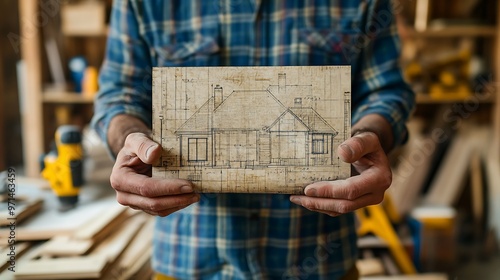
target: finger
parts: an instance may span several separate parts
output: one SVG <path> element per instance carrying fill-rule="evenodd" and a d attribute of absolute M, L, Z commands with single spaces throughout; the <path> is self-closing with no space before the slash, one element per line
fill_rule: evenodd
<path fill-rule="evenodd" d="M 143 197 L 138 195 L 128 193 L 120 192 L 116 192 L 116 200 L 122 205 L 131 207 L 139 209 L 148 213 L 163 213 L 172 209 L 180 207 L 185 207 L 199 201 L 200 197 L 198 194 L 188 194 L 171 196 L 167 196 L 152 198 Z"/>
<path fill-rule="evenodd" d="M 332 217 L 337 217 L 341 215 L 343 214 L 341 214 L 336 212 L 328 211 L 316 210 L 312 210 L 308 209 L 308 210 L 321 213 L 325 214 Z"/>
<path fill-rule="evenodd" d="M 150 139 L 146 134 L 142 133 L 132 133 L 127 136 L 125 142 L 124 149 L 127 155 L 137 155 L 141 161 L 147 164 L 152 164 L 160 158 L 161 152 L 161 146 L 157 143 Z"/>
<path fill-rule="evenodd" d="M 392 184 L 392 174 L 390 169 L 375 167 L 365 170 L 362 174 L 348 178 L 344 180 L 328 181 L 315 182 L 307 186 L 304 191 L 305 195 L 312 197 L 319 197 L 350 200 L 354 200 L 371 193 L 382 193 Z"/>
<path fill-rule="evenodd" d="M 357 198 L 359 199 L 354 200 L 334 199 L 329 198 L 309 197 L 305 196 L 301 196 L 297 198 L 291 198 L 292 202 L 300 205 L 310 210 L 314 211 L 333 212 L 341 214 L 345 214 L 370 205 L 379 204 L 383 199 L 383 194 L 370 194 Z"/>
<path fill-rule="evenodd" d="M 332 217 L 336 217 L 342 215 L 342 214 L 336 212 L 330 211 L 326 211 L 315 209 L 310 209 L 306 208 L 307 210 L 317 212 L 328 215 Z"/>
<path fill-rule="evenodd" d="M 164 217 L 169 215 L 179 210 L 186 208 L 188 206 L 182 206 L 180 207 L 176 207 L 166 210 L 158 212 L 155 212 L 143 210 L 142 211 L 148 214 L 153 216 L 157 216 Z"/>
<path fill-rule="evenodd" d="M 122 168 L 118 168 L 112 172 L 110 179 L 111 186 L 116 190 L 121 192 L 125 192 L 151 198 L 168 195 L 174 195 L 190 193 L 194 191 L 190 181 L 179 179 L 167 179 L 153 178 L 137 173 L 133 170 L 126 170 L 129 168 L 123 167 Z"/>
<path fill-rule="evenodd" d="M 383 151 L 378 138 L 376 134 L 372 132 L 363 132 L 348 139 L 338 146 L 337 151 L 338 155 L 341 159 L 341 160 L 347 163 L 352 163 L 358 160 L 367 154 L 379 151 Z"/>

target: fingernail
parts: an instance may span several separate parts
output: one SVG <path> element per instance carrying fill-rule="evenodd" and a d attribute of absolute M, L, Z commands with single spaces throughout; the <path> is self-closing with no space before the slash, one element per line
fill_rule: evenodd
<path fill-rule="evenodd" d="M 150 160 L 149 159 L 149 157 L 152 149 L 158 146 L 156 145 L 158 144 L 154 144 L 147 148 L 146 153 L 146 159 Z"/>
<path fill-rule="evenodd" d="M 309 188 L 311 189 L 307 189 L 305 193 L 308 196 L 316 196 L 317 194 L 317 190 L 314 188 Z"/>
<path fill-rule="evenodd" d="M 201 198 L 197 195 L 193 196 L 191 199 L 191 203 L 195 203 L 199 201 L 200 199 Z"/>
<path fill-rule="evenodd" d="M 181 193 L 189 193 L 193 192 L 193 188 L 191 186 L 185 185 L 180 188 Z"/>
<path fill-rule="evenodd" d="M 301 199 L 297 197 L 293 197 L 292 199 L 291 197 L 291 201 L 296 204 L 301 205 L 302 205 L 300 200 Z"/>
<path fill-rule="evenodd" d="M 348 157 L 352 157 L 353 153 L 352 149 L 347 145 L 345 144 L 341 144 L 340 146 L 344 152 L 345 152 Z"/>

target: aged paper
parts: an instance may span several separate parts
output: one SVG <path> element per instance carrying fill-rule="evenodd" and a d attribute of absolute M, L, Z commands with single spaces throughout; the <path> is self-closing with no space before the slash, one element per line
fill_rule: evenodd
<path fill-rule="evenodd" d="M 162 145 L 163 153 L 157 166 L 153 166 L 153 177 L 180 178 L 192 181 L 197 192 L 280 193 L 302 194 L 304 187 L 313 182 L 346 178 L 350 175 L 350 165 L 340 161 L 336 153 L 337 146 L 350 136 L 351 66 L 291 66 L 287 67 L 174 67 L 153 69 L 153 139 Z"/>

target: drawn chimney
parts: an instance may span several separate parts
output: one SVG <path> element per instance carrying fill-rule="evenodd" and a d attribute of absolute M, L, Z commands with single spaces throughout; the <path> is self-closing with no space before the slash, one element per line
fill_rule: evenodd
<path fill-rule="evenodd" d="M 286 73 L 278 73 L 278 95 L 282 94 L 286 94 Z"/>
<path fill-rule="evenodd" d="M 302 107 L 302 98 L 295 98 L 294 101 L 294 107 L 298 108 Z"/>
<path fill-rule="evenodd" d="M 214 103 L 214 111 L 223 101 L 223 89 L 220 85 L 216 85 L 213 91 Z"/>

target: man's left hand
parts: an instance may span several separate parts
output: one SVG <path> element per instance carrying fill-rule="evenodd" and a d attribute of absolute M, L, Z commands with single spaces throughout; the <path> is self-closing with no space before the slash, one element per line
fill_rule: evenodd
<path fill-rule="evenodd" d="M 392 182 L 392 175 L 388 159 L 380 143 L 378 136 L 372 132 L 360 132 L 339 145 L 337 152 L 341 160 L 347 163 L 351 163 L 357 174 L 345 180 L 328 181 L 316 182 L 307 186 L 304 191 L 306 195 L 294 195 L 290 197 L 291 201 L 313 211 L 324 213 L 333 216 L 344 214 L 369 205 L 378 204 L 383 200 L 385 192 Z"/>

